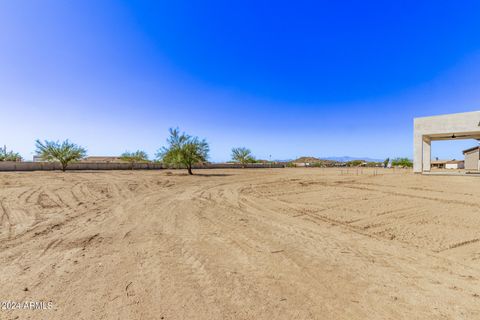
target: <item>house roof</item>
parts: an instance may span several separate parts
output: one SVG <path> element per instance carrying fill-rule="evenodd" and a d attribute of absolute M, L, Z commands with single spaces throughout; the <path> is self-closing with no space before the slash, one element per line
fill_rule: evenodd
<path fill-rule="evenodd" d="M 467 149 L 463 151 L 463 154 L 473 151 L 474 151 L 480 148 L 480 146 L 475 146 L 477 147 L 474 147 Z"/>
<path fill-rule="evenodd" d="M 464 163 L 464 160 L 451 160 L 446 162 L 448 164 L 457 164 Z"/>
<path fill-rule="evenodd" d="M 451 164 L 464 163 L 464 160 L 433 160 L 432 159 L 431 164 Z"/>
<path fill-rule="evenodd" d="M 121 157 L 111 156 L 89 156 L 81 160 L 87 162 L 126 162 L 120 158 Z"/>
<path fill-rule="evenodd" d="M 444 164 L 448 162 L 450 160 L 433 160 L 432 159 L 431 164 Z"/>

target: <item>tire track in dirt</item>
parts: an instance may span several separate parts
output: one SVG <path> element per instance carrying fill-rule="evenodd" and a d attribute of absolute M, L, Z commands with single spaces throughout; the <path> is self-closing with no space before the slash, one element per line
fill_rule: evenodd
<path fill-rule="evenodd" d="M 480 270 L 467 261 L 460 261 L 400 242 L 369 234 L 375 227 L 365 228 L 356 224 L 366 221 L 371 224 L 393 221 L 403 228 L 417 221 L 412 203 L 404 205 L 403 196 L 384 196 L 373 191 L 345 188 L 335 183 L 345 177 L 329 176 L 329 171 L 285 170 L 244 170 L 204 171 L 194 176 L 149 172 L 75 173 L 71 181 L 53 182 L 40 188 L 59 205 L 64 217 L 58 221 L 49 220 L 58 208 L 44 208 L 44 223 L 35 232 L 29 231 L 17 239 L 0 243 L 0 280 L 9 279 L 0 290 L 0 295 L 17 299 L 42 295 L 54 299 L 58 308 L 54 317 L 96 319 L 254 319 L 324 319 L 475 318 L 480 315 L 478 304 Z M 428 219 L 430 200 L 418 199 L 416 203 L 423 205 L 420 219 L 432 224 Z M 391 206 L 386 209 L 371 204 L 381 199 Z M 377 177 L 368 181 L 389 181 L 389 177 Z M 459 250 L 470 246 L 456 240 Z M 26 312 L 21 315 L 33 319 L 37 315 Z M 453 208 L 459 208 L 459 204 L 449 204 Z M 348 178 L 350 185 L 357 180 Z M 18 187 L 18 194 L 26 191 Z M 83 206 L 72 205 L 83 201 Z M 21 291 L 27 285 L 29 292 Z"/>
<path fill-rule="evenodd" d="M 406 193 L 390 191 L 379 190 L 374 188 L 370 188 L 343 184 L 342 186 L 346 188 L 376 192 L 389 195 L 406 197 L 407 198 L 412 198 L 425 200 L 429 200 L 442 203 L 449 204 L 458 204 L 471 207 L 480 208 L 480 204 L 478 203 L 469 202 L 442 198 L 425 196 L 415 195 L 410 194 Z"/>
<path fill-rule="evenodd" d="M 0 219 L 0 226 L 3 230 L 5 227 L 8 228 L 7 238 L 8 236 L 9 238 L 12 232 L 12 225 L 10 213 L 9 209 L 6 207 L 4 203 L 5 199 L 0 199 L 0 204 L 1 214 L 2 212 Z"/>

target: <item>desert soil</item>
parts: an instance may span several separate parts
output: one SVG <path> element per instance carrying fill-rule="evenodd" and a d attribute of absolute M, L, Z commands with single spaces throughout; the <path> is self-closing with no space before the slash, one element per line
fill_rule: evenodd
<path fill-rule="evenodd" d="M 49 310 L 0 310 L 0 319 L 369 319 L 480 319 L 480 178 L 414 175 L 406 171 L 364 171 L 333 169 L 293 169 L 197 170 L 193 177 L 180 171 L 47 172 L 0 173 L 0 301 L 51 301 L 54 307 Z"/>

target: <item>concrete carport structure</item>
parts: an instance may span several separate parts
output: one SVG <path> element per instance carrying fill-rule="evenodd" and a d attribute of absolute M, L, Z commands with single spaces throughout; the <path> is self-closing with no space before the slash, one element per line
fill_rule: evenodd
<path fill-rule="evenodd" d="M 414 118 L 414 172 L 419 173 L 431 170 L 431 141 L 442 140 L 471 139 L 475 139 L 480 140 L 480 111 L 469 112 L 418 118 Z"/>

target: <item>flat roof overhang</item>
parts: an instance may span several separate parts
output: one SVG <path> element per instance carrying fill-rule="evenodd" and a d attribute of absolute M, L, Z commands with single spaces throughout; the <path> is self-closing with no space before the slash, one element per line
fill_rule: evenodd
<path fill-rule="evenodd" d="M 431 141 L 450 140 L 460 140 L 471 139 L 480 140 L 480 131 L 476 132 L 452 132 L 446 133 L 428 134 L 424 134 L 423 137 L 429 137 Z"/>
<path fill-rule="evenodd" d="M 463 153 L 464 155 L 469 152 L 476 150 L 480 148 L 480 146 L 476 146 L 465 150 L 463 150 Z"/>
<path fill-rule="evenodd" d="M 471 112 L 461 113 L 418 118 L 414 118 L 414 172 L 419 172 L 430 171 L 431 163 L 431 141 L 475 139 L 480 141 L 480 111 L 475 111 Z"/>

